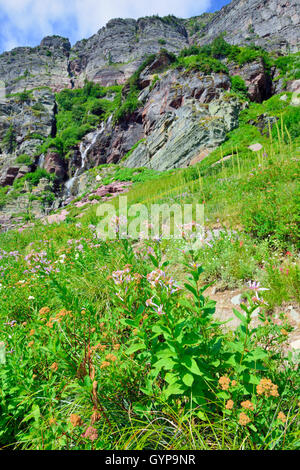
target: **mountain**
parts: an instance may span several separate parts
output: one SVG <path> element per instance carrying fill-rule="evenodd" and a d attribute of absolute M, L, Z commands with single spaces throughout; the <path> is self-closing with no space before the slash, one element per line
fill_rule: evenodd
<path fill-rule="evenodd" d="M 272 0 L 260 2 L 253 0 L 234 0 L 218 12 L 205 14 L 189 19 L 153 16 L 137 19 L 112 19 L 91 38 L 80 40 L 72 48 L 68 39 L 57 36 L 45 37 L 37 48 L 20 47 L 0 55 L 0 78 L 4 84 L 0 104 L 0 174 L 2 223 L 14 214 L 24 213 L 33 205 L 33 213 L 38 217 L 52 208 L 64 205 L 84 190 L 85 180 L 84 171 L 99 165 L 121 163 L 128 167 L 148 167 L 159 171 L 196 164 L 204 159 L 227 138 L 227 134 L 239 125 L 239 113 L 247 105 L 247 101 L 262 102 L 277 93 L 296 91 L 299 83 L 299 3 L 295 1 Z M 31 191 L 36 193 L 33 202 L 28 200 Z M 49 175 L 56 176 L 51 182 Z"/>

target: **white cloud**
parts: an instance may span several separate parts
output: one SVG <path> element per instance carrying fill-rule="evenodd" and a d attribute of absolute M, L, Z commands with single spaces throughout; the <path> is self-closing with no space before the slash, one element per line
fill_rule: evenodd
<path fill-rule="evenodd" d="M 0 15 L 1 27 L 0 36 L 2 40 L 1 48 L 5 51 L 17 46 L 38 44 L 45 35 L 58 34 L 68 36 L 72 42 L 94 34 L 112 18 L 120 17 L 125 18 L 136 18 L 155 14 L 164 15 L 173 14 L 179 17 L 189 17 L 206 11 L 211 5 L 211 0 L 127 0 L 36 0 L 0 0 Z"/>

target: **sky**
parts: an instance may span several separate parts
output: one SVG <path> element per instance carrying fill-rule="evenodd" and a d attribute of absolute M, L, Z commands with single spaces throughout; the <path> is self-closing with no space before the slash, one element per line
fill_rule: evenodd
<path fill-rule="evenodd" d="M 78 40 L 89 37 L 94 34 L 112 18 L 136 18 L 158 14 L 162 16 L 172 14 L 179 17 L 186 18 L 200 14 L 206 11 L 214 11 L 229 3 L 229 0 L 47 0 L 0 0 L 0 52 L 7 51 L 19 46 L 37 46 L 45 36 L 54 34 L 70 38 L 72 45 Z"/>

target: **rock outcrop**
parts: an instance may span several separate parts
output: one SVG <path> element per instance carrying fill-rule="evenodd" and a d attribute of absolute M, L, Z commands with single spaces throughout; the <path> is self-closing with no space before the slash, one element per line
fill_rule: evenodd
<path fill-rule="evenodd" d="M 225 92 L 230 89 L 230 81 L 228 76 L 223 74 L 214 74 L 207 76 L 199 73 L 172 71 L 167 72 L 151 91 L 149 87 L 143 92 L 141 98 L 146 100 L 142 114 L 145 138 L 131 154 L 124 164 L 129 167 L 143 166 L 159 170 L 165 170 L 173 168 L 187 166 L 203 152 L 207 154 L 223 142 L 228 132 L 238 125 L 238 117 L 240 106 L 238 101 L 227 98 Z"/>
<path fill-rule="evenodd" d="M 243 45 L 254 43 L 268 50 L 281 50 L 284 52 L 296 52 L 299 50 L 300 36 L 300 5 L 298 0 L 234 0 L 217 12 L 201 31 L 201 39 L 198 35 L 194 35 L 193 40 L 202 44 L 207 44 L 220 34 L 225 33 L 225 37 L 226 41 L 232 44 Z"/>

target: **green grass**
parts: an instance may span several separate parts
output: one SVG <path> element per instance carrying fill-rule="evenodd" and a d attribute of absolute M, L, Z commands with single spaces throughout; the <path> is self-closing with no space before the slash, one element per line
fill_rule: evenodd
<path fill-rule="evenodd" d="M 228 134 L 227 141 L 196 166 L 161 173 L 145 168 L 134 169 L 111 165 L 90 170 L 92 175 L 103 173 L 102 185 L 116 181 L 132 181 L 132 186 L 127 194 L 129 207 L 142 202 L 149 209 L 153 203 L 186 204 L 203 202 L 205 209 L 205 225 L 208 230 L 218 228 L 222 232 L 197 251 L 187 251 L 184 241 L 98 240 L 95 232 L 98 222 L 97 207 L 89 206 L 80 219 L 81 210 L 72 204 L 67 207 L 69 214 L 64 222 L 48 225 L 36 220 L 32 227 L 0 233 L 0 344 L 0 381 L 0 449 L 65 450 L 138 450 L 142 449 L 173 450 L 246 450 L 299 449 L 299 380 L 295 355 L 284 353 L 287 337 L 292 328 L 283 313 L 276 317 L 286 303 L 299 304 L 299 190 L 297 182 L 299 175 L 299 111 L 290 105 L 291 94 L 282 102 L 279 95 L 261 104 L 253 103 L 240 114 L 240 127 Z M 88 109 L 101 119 L 105 90 L 86 84 L 85 90 L 71 90 L 60 94 L 59 132 L 71 132 L 72 113 L 79 110 L 76 131 L 82 126 Z M 242 326 L 226 333 L 214 317 L 215 303 L 204 294 L 208 281 L 222 291 L 238 288 L 248 297 L 245 305 L 231 314 L 242 320 Z M 13 190 L 7 195 L 8 188 L 0 188 L 0 206 L 21 191 L 26 180 L 32 188 L 44 177 L 51 178 L 44 170 L 38 170 L 15 182 Z M 251 122 L 264 114 L 278 118 L 271 130 L 268 125 L 262 134 Z M 258 292 L 260 300 L 249 289 L 249 281 L 259 282 L 266 291 Z M 260 309 L 259 324 L 253 331 L 249 323 L 258 305 Z M 260 389 L 263 378 L 272 382 L 272 395 Z M 262 151 L 252 152 L 248 147 L 256 142 L 262 145 Z M 235 80 L 236 92 L 244 92 L 242 81 Z M 178 282 L 181 289 L 170 294 L 169 286 Z M 137 89 L 138 73 L 131 82 L 131 91 Z M 63 140 L 62 153 L 67 150 L 71 140 Z M 109 201 L 118 209 L 118 197 Z M 4 345 L 6 350 L 6 363 L 1 359 Z M 110 92 L 117 97 L 120 90 L 114 87 Z M 192 61 L 193 54 L 181 57 Z M 161 282 L 150 282 L 158 275 Z M 45 202 L 52 195 L 44 193 Z"/>

